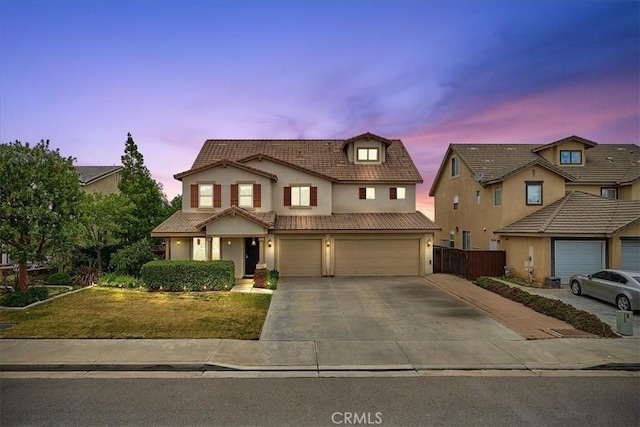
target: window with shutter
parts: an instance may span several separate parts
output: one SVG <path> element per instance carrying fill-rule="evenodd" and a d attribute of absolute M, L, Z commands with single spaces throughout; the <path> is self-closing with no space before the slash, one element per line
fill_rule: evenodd
<path fill-rule="evenodd" d="M 291 206 L 292 198 L 291 193 L 291 187 L 284 187 L 284 206 Z"/>
<path fill-rule="evenodd" d="M 231 206 L 238 206 L 238 184 L 232 184 L 231 187 L 230 202 Z"/>
<path fill-rule="evenodd" d="M 261 184 L 253 184 L 253 207 L 261 207 Z"/>
<path fill-rule="evenodd" d="M 198 186 L 197 184 L 193 184 L 190 188 L 190 207 L 193 208 L 197 208 L 199 205 L 199 201 Z"/>
<path fill-rule="evenodd" d="M 397 188 L 393 187 L 391 187 L 390 190 L 390 196 L 389 196 L 391 200 L 393 200 L 397 199 Z"/>
<path fill-rule="evenodd" d="M 311 187 L 310 190 L 310 205 L 313 206 L 317 206 L 318 201 L 317 188 L 318 187 Z"/>
<path fill-rule="evenodd" d="M 214 185 L 214 207 L 216 208 L 220 208 L 222 204 L 221 188 L 221 184 L 218 184 Z"/>
<path fill-rule="evenodd" d="M 359 190 L 359 199 L 366 199 L 367 191 L 367 189 L 363 187 L 360 187 Z"/>

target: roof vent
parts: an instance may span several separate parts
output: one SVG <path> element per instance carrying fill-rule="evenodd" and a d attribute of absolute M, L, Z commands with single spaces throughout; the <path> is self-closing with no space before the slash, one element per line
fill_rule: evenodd
<path fill-rule="evenodd" d="M 514 151 L 517 149 L 514 147 L 507 147 L 506 149 L 509 151 Z"/>
<path fill-rule="evenodd" d="M 609 156 L 607 156 L 606 159 L 609 163 L 613 163 L 613 157 Z"/>
<path fill-rule="evenodd" d="M 476 150 L 479 148 L 475 147 L 470 147 L 467 149 L 472 150 Z"/>
<path fill-rule="evenodd" d="M 617 150 L 624 151 L 626 151 L 626 149 L 622 147 L 617 147 Z"/>

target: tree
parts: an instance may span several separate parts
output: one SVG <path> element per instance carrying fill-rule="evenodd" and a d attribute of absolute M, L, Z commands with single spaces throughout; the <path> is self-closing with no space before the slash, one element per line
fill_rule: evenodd
<path fill-rule="evenodd" d="M 123 168 L 118 186 L 122 195 L 126 197 L 132 206 L 131 216 L 122 221 L 122 228 L 119 234 L 125 244 L 130 244 L 149 237 L 151 232 L 163 219 L 163 207 L 165 203 L 165 198 L 160 185 L 152 177 L 144 162 L 143 155 L 139 152 L 130 132 L 125 145 L 125 154 L 121 157 Z"/>
<path fill-rule="evenodd" d="M 129 221 L 133 207 L 127 198 L 121 194 L 105 194 L 94 192 L 84 194 L 81 200 L 81 211 L 79 223 L 80 227 L 80 237 L 81 245 L 94 251 L 96 255 L 96 267 L 101 270 L 102 268 L 102 251 L 104 247 L 116 241 L 116 236 L 122 229 L 122 224 Z"/>
<path fill-rule="evenodd" d="M 66 251 L 71 247 L 75 238 L 75 224 L 78 214 L 81 191 L 78 174 L 73 165 L 73 157 L 61 157 L 58 149 L 50 150 L 48 141 L 43 141 L 32 147 L 27 143 L 23 144 L 19 141 L 5 145 L 0 145 L 0 241 L 9 254 L 19 265 L 19 291 L 27 291 L 27 262 L 44 262 L 47 257 L 58 251 Z"/>
<path fill-rule="evenodd" d="M 176 212 L 182 209 L 182 195 L 176 195 L 171 201 L 171 202 L 165 205 L 164 210 L 163 219 L 167 219 L 168 218 Z"/>

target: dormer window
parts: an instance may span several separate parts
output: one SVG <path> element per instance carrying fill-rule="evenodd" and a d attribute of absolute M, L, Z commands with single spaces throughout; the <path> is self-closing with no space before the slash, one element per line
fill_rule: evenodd
<path fill-rule="evenodd" d="M 357 148 L 357 162 L 378 162 L 380 157 L 378 148 Z"/>
<path fill-rule="evenodd" d="M 573 164 L 582 165 L 582 150 L 560 150 L 560 164 L 565 165 L 569 165 Z"/>

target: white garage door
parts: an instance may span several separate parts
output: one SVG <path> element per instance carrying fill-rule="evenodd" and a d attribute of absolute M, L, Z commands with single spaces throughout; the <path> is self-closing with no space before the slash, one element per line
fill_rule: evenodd
<path fill-rule="evenodd" d="M 339 276 L 416 276 L 420 274 L 420 239 L 383 239 L 367 240 L 335 239 L 335 266 L 334 275 Z"/>
<path fill-rule="evenodd" d="M 605 241 L 555 241 L 555 271 L 554 275 L 561 278 L 561 283 L 568 284 L 571 275 L 576 274 L 586 274 L 593 273 L 605 268 Z"/>
<path fill-rule="evenodd" d="M 621 243 L 622 261 L 621 269 L 636 271 L 640 271 L 640 239 L 622 239 Z"/>
<path fill-rule="evenodd" d="M 282 276 L 292 276 L 315 277 L 321 276 L 322 251 L 322 240 L 318 239 L 280 239 L 279 246 L 279 271 Z"/>

